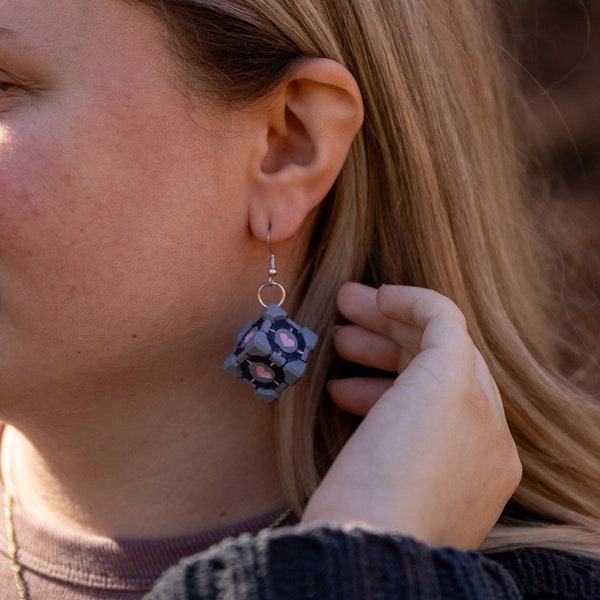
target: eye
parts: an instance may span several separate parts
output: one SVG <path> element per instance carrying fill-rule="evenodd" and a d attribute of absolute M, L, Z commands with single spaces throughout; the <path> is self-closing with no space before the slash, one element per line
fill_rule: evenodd
<path fill-rule="evenodd" d="M 0 68 L 0 119 L 2 119 L 6 111 L 13 108 L 20 103 L 24 96 L 33 91 L 33 89 L 28 81 L 23 80 L 3 71 Z"/>
<path fill-rule="evenodd" d="M 26 89 L 14 82 L 3 80 L 5 81 L 0 81 L 0 121 L 2 121 L 6 112 L 16 106 L 21 101 L 22 93 Z"/>
<path fill-rule="evenodd" d="M 15 75 L 11 73 L 7 72 L 0 68 L 0 95 L 6 94 L 8 92 L 16 92 L 23 91 L 29 88 L 29 82 L 21 77 Z"/>

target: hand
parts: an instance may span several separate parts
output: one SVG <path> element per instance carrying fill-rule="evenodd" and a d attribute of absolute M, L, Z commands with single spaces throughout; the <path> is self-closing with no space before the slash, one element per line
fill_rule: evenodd
<path fill-rule="evenodd" d="M 338 296 L 339 310 L 353 324 L 341 327 L 335 334 L 335 345 L 341 356 L 356 363 L 400 373 L 395 380 L 359 378 L 332 381 L 330 391 L 333 401 L 346 410 L 366 417 L 346 444 L 309 502 L 302 522 L 326 521 L 398 532 L 412 536 L 432 546 L 450 545 L 462 549 L 476 548 L 493 526 L 521 479 L 521 464 L 506 422 L 499 391 L 482 357 L 469 336 L 463 314 L 448 298 L 431 290 L 405 286 L 385 286 L 377 290 L 358 284 L 345 284 Z"/>

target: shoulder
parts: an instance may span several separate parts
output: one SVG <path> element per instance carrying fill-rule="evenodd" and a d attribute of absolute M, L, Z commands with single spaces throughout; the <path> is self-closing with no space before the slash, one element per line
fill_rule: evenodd
<path fill-rule="evenodd" d="M 412 539 L 399 535 L 321 525 L 317 526 L 298 526 L 263 532 L 256 536 L 245 535 L 224 541 L 205 552 L 188 558 L 166 573 L 156 585 L 148 600 L 183 598 L 259 600 L 270 598 L 318 598 L 322 600 L 390 600 L 400 598 L 408 600 L 464 600 L 575 599 L 600 598 L 600 585 L 596 577 L 600 572 L 598 563 L 551 552 L 521 550 L 488 557 L 474 551 L 464 552 L 451 548 L 430 548 Z"/>
<path fill-rule="evenodd" d="M 600 598 L 600 561 L 563 552 L 540 549 L 519 549 L 509 552 L 489 555 L 488 558 L 496 562 L 509 572 L 518 587 L 523 598 L 537 598 L 546 600 L 557 599 L 563 600 L 567 599 L 580 600 Z"/>
<path fill-rule="evenodd" d="M 147 600 L 187 599 L 244 600 L 318 598 L 322 600 L 383 600 L 401 598 L 408 600 L 461 600 L 480 599 L 491 600 L 519 600 L 517 589 L 506 570 L 499 564 L 475 552 L 462 552 L 452 549 L 430 549 L 412 539 L 393 534 L 375 533 L 356 528 L 348 529 L 326 525 L 289 527 L 226 540 L 204 552 L 188 558 L 167 572 L 156 585 Z"/>

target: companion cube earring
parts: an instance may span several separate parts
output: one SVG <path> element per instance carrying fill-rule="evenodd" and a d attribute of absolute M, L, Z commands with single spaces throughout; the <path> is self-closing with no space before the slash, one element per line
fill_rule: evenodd
<path fill-rule="evenodd" d="M 256 395 L 268 404 L 276 400 L 285 388 L 296 383 L 303 375 L 306 369 L 306 361 L 310 352 L 317 344 L 318 336 L 306 327 L 301 327 L 289 318 L 281 307 L 286 297 L 285 288 L 273 279 L 277 273 L 274 254 L 270 247 L 270 227 L 267 234 L 267 246 L 270 253 L 269 280 L 260 286 L 257 293 L 258 299 L 264 309 L 258 321 L 248 323 L 238 334 L 235 350 L 225 360 L 223 369 L 232 376 L 242 379 L 254 388 Z M 266 287 L 276 287 L 281 293 L 281 298 L 278 304 L 265 304 L 261 295 Z"/>

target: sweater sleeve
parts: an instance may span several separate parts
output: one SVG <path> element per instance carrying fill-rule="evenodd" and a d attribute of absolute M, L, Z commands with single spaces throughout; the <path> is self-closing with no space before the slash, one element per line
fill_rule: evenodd
<path fill-rule="evenodd" d="M 165 573 L 145 600 L 282 600 L 307 599 L 330 600 L 459 600 L 516 600 L 522 598 L 509 573 L 501 566 L 476 552 L 463 552 L 450 548 L 432 549 L 411 539 L 392 534 L 376 534 L 359 529 L 345 530 L 331 526 L 298 526 L 264 532 L 254 537 L 247 535 L 225 541 L 203 553 L 188 558 Z"/>

